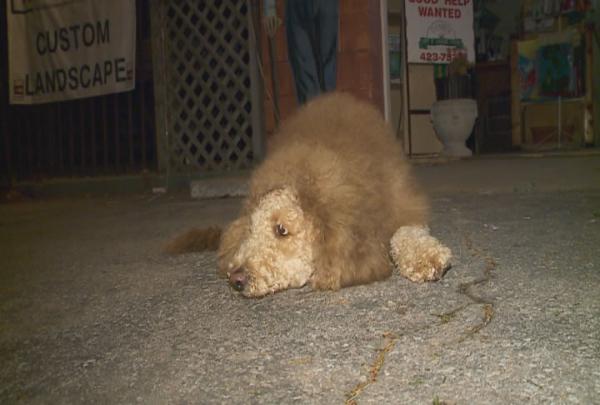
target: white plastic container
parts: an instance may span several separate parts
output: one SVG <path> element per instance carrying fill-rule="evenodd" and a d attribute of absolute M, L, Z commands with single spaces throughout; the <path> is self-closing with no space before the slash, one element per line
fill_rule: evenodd
<path fill-rule="evenodd" d="M 438 101 L 433 104 L 431 110 L 431 118 L 436 135 L 444 147 L 442 154 L 446 156 L 457 157 L 466 157 L 472 155 L 472 151 L 466 147 L 465 143 L 472 131 L 478 114 L 476 101 L 472 99 L 466 99 L 450 99 Z"/>

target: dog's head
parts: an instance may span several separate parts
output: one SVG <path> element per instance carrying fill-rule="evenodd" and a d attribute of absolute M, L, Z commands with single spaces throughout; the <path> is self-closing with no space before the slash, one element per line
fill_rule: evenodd
<path fill-rule="evenodd" d="M 221 265 L 221 271 L 226 274 L 232 287 L 248 297 L 258 297 L 288 288 L 298 288 L 304 286 L 310 279 L 314 271 L 314 243 L 316 239 L 316 228 L 309 215 L 303 211 L 296 191 L 288 187 L 273 190 L 260 197 L 254 205 L 238 223 L 243 222 L 244 226 L 232 226 L 223 234 L 222 250 L 227 252 Z"/>

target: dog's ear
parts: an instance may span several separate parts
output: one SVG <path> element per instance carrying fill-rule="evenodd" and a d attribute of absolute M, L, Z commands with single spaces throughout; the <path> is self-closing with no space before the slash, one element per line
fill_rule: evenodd
<path fill-rule="evenodd" d="M 217 251 L 218 265 L 218 273 L 224 276 L 230 270 L 229 266 L 240 247 L 242 242 L 248 236 L 250 223 L 248 215 L 243 215 L 232 222 L 224 231 L 221 236 L 219 247 Z"/>
<path fill-rule="evenodd" d="M 377 239 L 355 227 L 334 226 L 324 227 L 325 233 L 321 234 L 314 251 L 314 259 L 315 271 L 311 280 L 312 287 L 316 289 L 337 290 L 343 287 L 369 283 L 387 278 L 392 273 L 386 245 L 380 243 Z"/>
<path fill-rule="evenodd" d="M 317 234 L 314 244 L 314 262 L 315 270 L 310 281 L 313 289 L 326 290 L 337 290 L 341 288 L 341 277 L 343 270 L 345 260 L 344 256 L 351 253 L 345 250 L 347 246 L 343 242 L 344 237 L 343 232 L 337 232 L 326 225 L 325 223 L 316 221 Z"/>
<path fill-rule="evenodd" d="M 321 209 L 311 210 L 315 214 L 313 222 L 317 231 L 317 235 L 314 247 L 314 271 L 311 281 L 312 288 L 324 290 L 337 290 L 343 287 L 367 283 L 387 278 L 391 273 L 387 246 L 374 236 L 376 232 L 372 229 L 365 229 L 364 223 L 352 216 L 353 211 Z"/>
<path fill-rule="evenodd" d="M 307 220 L 311 221 L 315 233 L 313 241 L 314 268 L 314 272 L 310 280 L 310 283 L 313 289 L 324 290 L 337 290 L 341 288 L 341 276 L 343 261 L 345 250 L 348 245 L 343 243 L 345 227 L 342 226 L 335 228 L 331 226 L 334 222 L 332 219 L 332 211 L 328 205 L 323 203 L 319 194 L 314 192 L 308 187 L 304 187 L 299 189 L 298 196 L 301 208 Z"/>

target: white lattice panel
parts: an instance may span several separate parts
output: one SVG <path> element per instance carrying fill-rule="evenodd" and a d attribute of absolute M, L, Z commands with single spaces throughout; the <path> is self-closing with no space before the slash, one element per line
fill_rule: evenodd
<path fill-rule="evenodd" d="M 251 76 L 250 35 L 247 0 L 219 0 L 209 1 L 187 0 L 172 0 L 161 3 L 163 16 L 164 68 L 166 108 L 166 125 L 169 133 L 168 150 L 169 167 L 175 171 L 206 170 L 224 170 L 246 168 L 253 162 L 253 142 Z"/>

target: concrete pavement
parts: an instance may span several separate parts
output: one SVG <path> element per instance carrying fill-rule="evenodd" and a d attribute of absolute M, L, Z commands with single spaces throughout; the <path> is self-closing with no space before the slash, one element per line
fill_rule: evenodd
<path fill-rule="evenodd" d="M 31 200 L 0 206 L 0 403 L 50 404 L 61 403 L 192 403 L 382 403 L 415 404 L 600 403 L 600 180 L 600 157 L 467 161 L 415 166 L 415 173 L 432 192 L 433 211 L 432 232 L 451 247 L 455 256 L 452 269 L 440 282 L 416 286 L 396 275 L 384 282 L 332 292 L 288 291 L 257 300 L 242 299 L 215 275 L 215 256 L 210 253 L 166 257 L 159 252 L 163 242 L 186 227 L 226 223 L 236 215 L 240 199 L 192 200 L 185 196 L 140 194 L 69 199 Z M 475 164 L 478 171 L 464 169 Z"/>

